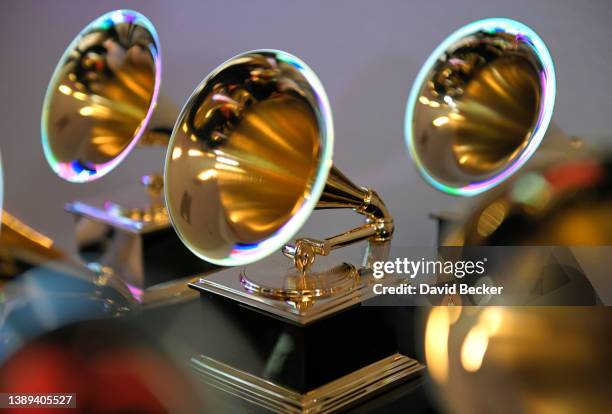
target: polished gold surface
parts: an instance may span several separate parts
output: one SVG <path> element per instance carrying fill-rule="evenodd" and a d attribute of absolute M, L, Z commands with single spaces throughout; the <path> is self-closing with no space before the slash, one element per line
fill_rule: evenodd
<path fill-rule="evenodd" d="M 297 58 L 281 51 L 261 50 L 244 53 L 231 59 L 212 72 L 194 92 L 185 106 L 175 126 L 166 159 L 166 199 L 170 216 L 179 236 L 191 250 L 203 259 L 222 265 L 235 265 L 251 263 L 277 251 L 292 238 L 315 208 L 351 208 L 366 217 L 366 225 L 324 240 L 302 239 L 282 250 L 293 261 L 297 270 L 307 275 L 316 255 L 328 255 L 331 250 L 359 241 L 383 242 L 389 240 L 393 232 L 393 221 L 380 197 L 372 190 L 356 186 L 338 170 L 332 167 L 331 158 L 333 133 L 331 116 L 324 90 L 313 71 Z M 281 300 L 292 294 L 292 290 L 277 291 L 283 286 L 266 286 L 249 279 L 248 272 L 242 280 L 247 288 L 268 296 L 273 292 Z"/>
<path fill-rule="evenodd" d="M 240 275 L 240 283 L 248 291 L 258 295 L 285 302 L 293 306 L 298 314 L 306 314 L 315 304 L 318 299 L 346 293 L 361 287 L 360 276 L 357 270 L 353 265 L 346 263 L 335 265 L 326 264 L 320 268 L 325 270 L 319 271 L 312 269 L 305 271 L 298 270 L 293 264 L 286 263 L 285 272 L 280 269 L 270 269 L 265 266 L 252 265 L 244 269 Z"/>
<path fill-rule="evenodd" d="M 317 174 L 326 167 L 321 165 L 327 130 L 317 102 L 317 92 L 297 66 L 287 61 L 285 56 L 276 52 L 258 51 L 241 55 L 227 62 L 209 76 L 192 95 L 176 123 L 166 162 L 166 198 L 174 226 L 181 237 L 192 250 L 206 259 L 223 263 L 237 250 L 243 250 L 247 254 L 281 230 L 303 206 L 311 193 Z"/>
<path fill-rule="evenodd" d="M 154 108 L 155 99 L 159 87 L 160 67 L 159 44 L 153 27 L 144 16 L 128 11 L 116 11 L 105 15 L 90 24 L 75 38 L 62 57 L 51 79 L 43 108 L 42 123 L 43 145 L 47 159 L 56 173 L 66 180 L 80 182 L 93 180 L 109 171 L 126 155 L 144 131 Z"/>
<path fill-rule="evenodd" d="M 459 111 L 449 113 L 447 130 L 450 135 L 451 147 L 459 169 L 468 174 L 488 174 L 496 171 L 519 153 L 528 142 L 530 131 L 536 120 L 540 95 L 538 74 L 534 67 L 524 60 L 517 58 L 499 58 L 481 69 L 465 87 L 460 99 L 456 103 Z"/>
<path fill-rule="evenodd" d="M 488 19 L 468 24 L 453 34 L 436 49 L 421 71 L 413 88 L 407 109 L 406 132 L 410 150 L 424 178 L 439 189 L 455 195 L 473 195 L 485 190 L 502 181 L 518 169 L 535 151 L 548 127 L 555 95 L 554 69 L 545 45 L 533 31 L 520 23 L 507 19 Z"/>
<path fill-rule="evenodd" d="M 156 225 L 162 228 L 169 226 L 169 220 L 167 210 L 165 207 L 163 195 L 163 177 L 159 174 L 143 175 L 140 180 L 147 197 L 146 202 L 142 203 L 133 202 L 123 203 L 115 201 L 111 202 L 109 201 L 105 202 L 104 209 L 109 211 L 118 216 L 127 218 L 136 223 L 141 223 L 144 225 Z"/>
<path fill-rule="evenodd" d="M 250 404 L 253 409 L 265 409 L 271 412 L 289 414 L 319 414 L 337 412 L 369 397 L 420 375 L 424 367 L 415 360 L 400 354 L 395 354 L 390 356 L 335 380 L 316 389 L 303 393 L 297 392 L 237 369 L 205 356 L 194 357 L 191 361 L 193 367 L 206 383 L 235 397 Z"/>
<path fill-rule="evenodd" d="M 63 253 L 54 247 L 53 240 L 27 225 L 16 217 L 5 210 L 1 211 L 0 239 L 0 277 L 14 277 L 22 271 L 21 266 L 25 264 L 29 266 L 35 265 L 36 266 L 41 265 L 48 261 L 65 257 Z"/>
<path fill-rule="evenodd" d="M 380 244 L 390 240 L 394 231 L 394 222 L 383 201 L 376 192 L 368 188 L 359 187 L 353 183 L 343 174 L 337 168 L 333 167 L 330 172 L 323 192 L 316 206 L 317 209 L 350 208 L 357 212 L 365 217 L 365 224 L 340 234 L 329 237 L 323 240 L 317 240 L 310 238 L 303 238 L 296 240 L 295 244 L 288 244 L 283 247 L 283 254 L 292 259 L 296 268 L 303 272 L 308 272 L 314 262 L 317 255 L 326 256 L 336 249 L 361 241 L 368 240 L 372 243 Z"/>
<path fill-rule="evenodd" d="M 609 189 L 610 171 L 607 162 L 591 159 L 579 159 L 553 165 L 524 174 L 498 192 L 484 199 L 469 216 L 452 234 L 445 243 L 450 244 L 483 245 L 530 245 L 553 246 L 607 246 L 612 244 L 612 194 Z"/>
<path fill-rule="evenodd" d="M 212 115 L 214 102 L 202 102 L 203 106 L 194 112 L 193 124 L 186 134 L 178 133 L 175 143 L 168 176 L 171 185 L 185 185 L 176 191 L 171 186 L 168 191 L 171 200 L 180 197 L 181 211 L 177 221 L 188 224 L 199 221 L 197 217 L 191 214 L 190 204 L 200 205 L 206 203 L 208 210 L 216 200 L 224 214 L 224 223 L 202 223 L 221 227 L 223 233 L 240 244 L 257 243 L 269 237 L 280 227 L 285 224 L 304 201 L 316 171 L 318 154 L 317 130 L 314 126 L 315 117 L 305 104 L 297 98 L 288 95 L 276 97 L 258 104 L 246 111 L 238 126 L 217 144 L 192 138 L 194 130 L 200 129 L 207 120 L 204 115 Z M 195 244 L 208 244 L 207 235 L 186 225 L 179 230 L 193 235 Z"/>
<path fill-rule="evenodd" d="M 347 249 L 343 256 L 347 263 L 338 262 L 334 255 L 319 258 L 314 264 L 310 274 L 303 278 L 290 261 L 279 254 L 273 255 L 240 269 L 228 268 L 203 276 L 189 284 L 192 288 L 203 292 L 215 294 L 274 315 L 300 325 L 307 325 L 361 304 L 374 296 L 372 285 L 378 283 L 395 287 L 403 280 L 395 277 L 373 278 L 371 270 L 373 262 L 385 260 L 389 257 L 390 242 L 369 244 L 365 255 L 359 248 Z M 362 267 L 358 268 L 348 263 L 361 263 Z"/>
<path fill-rule="evenodd" d="M 197 292 L 187 286 L 189 282 L 195 281 L 193 276 L 145 287 L 137 282 L 137 271 L 129 275 L 121 274 L 110 267 L 98 262 L 84 262 L 69 255 L 57 248 L 53 240 L 25 223 L 5 210 L 2 209 L 0 231 L 0 288 L 3 284 L 2 278 L 7 282 L 33 268 L 48 269 L 57 269 L 58 273 L 77 274 L 81 278 L 91 280 L 94 285 L 105 286 L 111 286 L 132 300 L 134 305 L 139 304 L 145 307 L 165 306 L 171 304 L 192 300 L 198 296 Z M 127 251 L 134 261 L 135 249 L 125 243 L 121 246 L 127 248 L 118 255 L 124 258 Z"/>
<path fill-rule="evenodd" d="M 612 318 L 609 308 L 567 307 L 459 307 L 433 308 L 427 319 L 425 338 L 426 363 L 446 412 L 454 414 L 505 413 L 545 414 L 550 413 L 578 414 L 587 413 L 607 413 L 612 405 L 610 389 L 612 361 L 609 350 L 609 334 Z"/>
<path fill-rule="evenodd" d="M 333 296 L 355 282 L 355 271 L 344 268 L 331 268 L 313 272 L 311 268 L 317 255 L 327 256 L 334 249 L 363 240 L 378 243 L 389 241 L 394 230 L 393 221 L 377 192 L 357 186 L 331 164 L 333 137 L 332 120 L 324 90 L 313 71 L 297 58 L 281 51 L 260 50 L 245 53 L 231 59 L 212 72 L 192 94 L 175 125 L 166 158 L 165 178 L 167 207 L 173 224 L 184 243 L 199 257 L 218 265 L 240 265 L 254 262 L 280 250 L 294 262 L 288 275 L 282 266 L 275 271 L 282 277 L 273 284 L 263 283 L 254 272 L 243 272 L 241 278 L 244 288 L 256 294 L 282 301 L 290 300 L 299 307 L 308 308 L 312 297 Z M 366 223 L 362 226 L 324 240 L 300 239 L 290 245 L 284 245 L 295 235 L 315 208 L 350 208 L 364 216 Z"/>
<path fill-rule="evenodd" d="M 612 313 L 609 307 L 465 307 L 433 308 L 427 318 L 425 337 L 426 364 L 449 414 L 488 413 L 606 413 L 612 405 L 610 386 L 612 379 L 612 359 L 609 350 Z M 483 200 L 470 215 L 446 241 L 446 245 L 489 246 L 567 246 L 574 258 L 574 270 L 596 297 L 609 298 L 605 281 L 609 279 L 609 247 L 612 243 L 612 200 L 610 163 L 603 158 L 573 160 L 530 171 Z M 509 260 L 508 268 L 525 270 L 543 265 L 541 260 L 530 264 L 528 256 L 522 255 Z M 506 287 L 525 282 L 524 276 L 541 272 L 519 271 Z M 579 295 L 575 286 L 570 286 L 572 297 Z M 565 268 L 560 267 L 557 274 L 563 277 Z M 551 294 L 560 293 L 556 288 Z"/>

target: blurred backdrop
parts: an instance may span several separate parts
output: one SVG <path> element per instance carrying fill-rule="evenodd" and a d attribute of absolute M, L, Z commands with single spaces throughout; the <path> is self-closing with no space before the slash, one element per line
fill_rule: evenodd
<path fill-rule="evenodd" d="M 69 184 L 54 175 L 45 161 L 40 142 L 40 112 L 48 80 L 63 50 L 82 27 L 102 13 L 116 8 L 132 8 L 148 16 L 157 28 L 161 40 L 163 60 L 162 88 L 180 107 L 205 75 L 225 60 L 241 52 L 259 48 L 283 49 L 303 59 L 317 72 L 329 95 L 335 120 L 336 139 L 334 159 L 337 166 L 358 184 L 372 186 L 382 195 L 396 220 L 395 246 L 426 246 L 435 243 L 435 223 L 428 218 L 428 213 L 446 209 L 460 200 L 439 194 L 420 179 L 404 147 L 403 122 L 406 99 L 415 76 L 432 49 L 450 33 L 471 20 L 499 16 L 517 19 L 532 27 L 546 41 L 556 65 L 558 85 L 554 122 L 569 133 L 587 135 L 608 131 L 612 110 L 609 104 L 612 88 L 609 78 L 612 59 L 612 9 L 609 0 L 574 1 L 568 0 L 442 0 L 434 2 L 411 1 L 315 0 L 296 2 L 273 0 L 82 1 L 2 0 L 0 4 L 0 147 L 4 164 L 5 208 L 56 240 L 61 249 L 72 250 L 74 245 L 72 218 L 62 210 L 66 201 L 86 198 L 127 186 L 138 186 L 138 175 L 162 169 L 162 152 L 153 150 L 134 151 L 120 167 L 98 181 L 85 185 Z M 350 227 L 358 218 L 346 212 L 315 215 L 304 230 L 312 236 L 321 236 Z"/>

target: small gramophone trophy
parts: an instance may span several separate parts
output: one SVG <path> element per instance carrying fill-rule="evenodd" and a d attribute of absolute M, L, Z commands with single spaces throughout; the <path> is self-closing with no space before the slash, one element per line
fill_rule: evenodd
<path fill-rule="evenodd" d="M 199 257 L 214 264 L 232 267 L 202 278 L 190 286 L 200 291 L 207 324 L 201 328 L 217 332 L 192 361 L 206 382 L 243 401 L 277 412 L 327 412 L 345 407 L 410 379 L 423 368 L 418 362 L 402 354 L 393 322 L 407 323 L 388 316 L 389 308 L 360 306 L 371 297 L 369 261 L 386 255 L 394 229 L 393 220 L 381 198 L 371 189 L 356 186 L 332 165 L 333 133 L 332 117 L 325 90 L 313 71 L 295 56 L 276 50 L 258 50 L 237 55 L 213 71 L 194 91 L 177 120 L 166 156 L 165 191 L 169 215 L 180 238 Z M 288 244 L 315 209 L 351 208 L 365 217 L 364 225 L 324 240 L 304 238 Z M 242 328 L 240 334 L 246 342 L 258 343 L 265 357 L 253 360 L 231 352 L 231 340 L 215 330 L 215 314 L 231 315 Z M 369 242 L 363 267 L 343 262 L 333 263 L 332 250 L 360 241 Z"/>
<path fill-rule="evenodd" d="M 160 95 L 161 71 L 161 58 L 159 40 L 152 24 L 146 17 L 136 11 L 118 10 L 103 15 L 89 24 L 75 37 L 62 56 L 52 76 L 44 101 L 41 126 L 43 148 L 47 160 L 55 173 L 66 181 L 77 183 L 91 182 L 107 174 L 121 162 L 137 144 L 166 146 L 178 109 Z M 129 191 L 87 201 L 77 201 L 66 204 L 66 209 L 76 217 L 76 235 L 79 252 L 87 262 L 94 262 L 112 269 L 133 286 L 142 288 L 170 279 L 192 275 L 207 268 L 203 262 L 196 261 L 180 242 L 170 224 L 163 200 L 163 181 L 161 175 L 154 174 L 140 179 L 147 191 Z"/>

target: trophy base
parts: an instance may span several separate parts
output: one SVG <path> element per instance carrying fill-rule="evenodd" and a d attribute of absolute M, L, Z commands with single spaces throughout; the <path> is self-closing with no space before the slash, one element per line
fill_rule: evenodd
<path fill-rule="evenodd" d="M 372 404 L 377 393 L 399 393 L 401 389 L 421 380 L 422 365 L 407 356 L 414 355 L 415 308 L 375 306 L 372 284 L 381 282 L 362 269 L 358 271 L 351 265 L 333 263 L 333 258 L 317 258 L 318 268 L 329 269 L 333 282 L 354 278 L 345 288 L 327 296 L 309 297 L 305 305 L 290 298 L 276 299 L 247 290 L 244 285 L 245 274 L 267 287 L 283 280 L 285 287 L 292 287 L 285 277 L 293 274 L 293 263 L 279 253 L 243 269 L 227 268 L 194 281 L 188 285 L 201 293 L 199 302 L 189 314 L 199 321 L 189 322 L 192 335 L 184 340 L 195 343 L 190 348 L 197 351 L 188 356 L 194 370 L 221 401 L 221 405 L 240 406 L 235 412 L 266 412 L 309 413 L 330 412 L 356 405 Z M 194 331 L 203 333 L 199 338 L 193 336 Z M 315 271 L 319 276 L 327 272 Z"/>
<path fill-rule="evenodd" d="M 280 253 L 238 270 L 232 267 L 201 278 L 189 284 L 190 287 L 201 291 L 213 293 L 262 310 L 302 325 L 307 325 L 325 317 L 332 315 L 352 306 L 358 305 L 374 296 L 370 285 L 375 280 L 369 275 L 361 275 L 353 265 L 343 263 L 339 264 L 330 256 L 318 258 L 312 273 L 313 277 L 309 279 L 310 289 L 297 289 L 294 278 L 297 274 L 292 262 Z M 287 286 L 279 288 L 274 286 Z M 317 286 L 321 288 L 317 292 Z"/>
<path fill-rule="evenodd" d="M 154 285 L 209 271 L 217 267 L 198 258 L 185 247 L 172 227 L 165 209 L 161 207 L 153 209 L 147 207 L 147 200 L 142 191 L 127 191 L 114 193 L 112 202 L 104 198 L 73 202 L 66 204 L 65 209 L 75 217 L 77 250 L 79 255 L 85 262 L 107 268 L 136 290 L 145 289 Z"/>
<path fill-rule="evenodd" d="M 398 353 L 359 369 L 315 389 L 302 393 L 293 390 L 231 367 L 206 356 L 192 358 L 192 367 L 206 384 L 231 396 L 247 406 L 256 407 L 278 413 L 328 413 L 347 408 L 367 398 L 373 397 L 418 375 L 425 367 L 415 360 Z"/>
<path fill-rule="evenodd" d="M 289 263 L 287 272 L 274 272 L 255 266 L 245 269 L 240 274 L 240 281 L 242 285 L 248 292 L 273 299 L 292 302 L 299 306 L 306 306 L 318 298 L 322 298 L 340 294 L 347 292 L 358 287 L 360 277 L 356 268 L 352 265 L 345 263 L 328 268 L 322 271 L 317 271 L 321 264 L 317 262 L 307 273 L 301 272 Z"/>

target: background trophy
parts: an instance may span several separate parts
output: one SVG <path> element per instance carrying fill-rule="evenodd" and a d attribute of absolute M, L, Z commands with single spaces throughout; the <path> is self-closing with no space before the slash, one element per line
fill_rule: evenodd
<path fill-rule="evenodd" d="M 383 308 L 359 306 L 368 299 L 368 256 L 363 267 L 344 262 L 330 264 L 332 250 L 359 241 L 369 241 L 368 255 L 384 254 L 393 233 L 393 220 L 381 199 L 373 190 L 356 186 L 332 166 L 333 124 L 327 96 L 315 73 L 302 60 L 281 51 L 259 50 L 238 55 L 218 67 L 197 87 L 178 117 L 166 156 L 165 189 L 168 212 L 180 238 L 198 256 L 217 265 L 236 266 L 201 279 L 190 286 L 202 291 L 202 305 L 209 329 L 222 322 L 214 319 L 215 314 L 232 315 L 243 341 L 261 344 L 262 359 L 251 360 L 230 350 L 232 339 L 217 337 L 202 344 L 202 355 L 193 357 L 194 365 L 208 383 L 250 403 L 281 412 L 337 409 L 410 378 L 423 366 L 402 354 L 397 341 L 397 330 Z M 366 217 L 364 225 L 324 240 L 300 239 L 287 246 L 315 208 L 350 208 Z M 359 352 L 346 352 L 357 345 Z"/>
<path fill-rule="evenodd" d="M 435 188 L 448 194 L 460 196 L 475 196 L 499 185 L 521 170 L 541 169 L 547 165 L 567 159 L 589 159 L 593 154 L 583 144 L 582 140 L 565 134 L 551 122 L 556 92 L 555 72 L 551 56 L 544 42 L 532 29 L 517 21 L 501 18 L 491 18 L 470 23 L 450 35 L 434 50 L 421 69 L 410 92 L 406 109 L 405 136 L 408 149 L 422 177 Z M 438 223 L 438 240 L 445 243 L 466 217 L 467 209 L 454 208 L 430 214 Z"/>
<path fill-rule="evenodd" d="M 116 10 L 103 15 L 89 24 L 75 37 L 62 56 L 52 76 L 44 101 L 41 128 L 44 153 L 54 172 L 67 181 L 78 183 L 88 182 L 102 177 L 118 165 L 137 144 L 166 146 L 177 109 L 160 95 L 161 57 L 157 34 L 149 19 L 137 12 L 126 10 Z M 111 196 L 88 201 L 78 201 L 66 204 L 66 209 L 77 218 L 76 237 L 79 251 L 87 262 L 96 262 L 113 269 L 135 287 L 146 287 L 168 279 L 190 275 L 204 269 L 182 245 L 171 227 L 163 201 L 163 180 L 158 173 L 141 178 L 146 191 L 117 192 Z"/>
<path fill-rule="evenodd" d="M 600 295 L 609 295 L 602 280 L 609 280 L 609 248 L 612 231 L 610 162 L 607 157 L 581 151 L 582 141 L 561 134 L 550 122 L 556 86 L 551 57 L 543 42 L 532 30 L 517 22 L 505 19 L 489 19 L 470 24 L 453 34 L 438 47 L 424 65 L 411 92 L 406 113 L 406 138 L 412 155 L 423 177 L 436 188 L 453 195 L 475 195 L 503 183 L 475 203 L 465 217 L 450 222 L 442 216 L 439 243 L 444 246 L 555 246 L 555 252 L 566 261 L 554 265 L 526 254 L 506 259 L 517 275 L 510 285 L 532 283 L 533 291 L 559 298 L 565 295 L 573 303 L 586 293 L 591 299 L 576 307 L 503 307 L 435 307 L 427 314 L 423 341 L 424 355 L 438 395 L 448 412 L 456 414 L 491 411 L 536 413 L 548 408 L 569 413 L 604 412 L 610 405 L 610 395 L 606 390 L 610 377 L 607 326 L 612 318 L 609 309 L 587 307 L 601 303 Z M 506 180 L 526 163 L 544 138 L 547 145 L 539 154 L 546 155 L 512 180 Z M 501 387 L 492 377 L 507 379 Z M 537 279 L 525 280 L 525 275 L 537 275 Z"/>
<path fill-rule="evenodd" d="M 495 193 L 480 201 L 464 221 L 457 225 L 440 244 L 458 246 L 536 246 L 513 258 L 508 258 L 506 265 L 517 273 L 510 284 L 533 285 L 529 291 L 553 297 L 557 305 L 562 297 L 575 306 L 542 306 L 444 307 L 434 308 L 427 314 L 423 342 L 427 365 L 432 377 L 436 393 L 450 413 L 457 414 L 488 411 L 538 413 L 542 408 L 542 400 L 548 406 L 567 413 L 605 412 L 611 404 L 611 397 L 608 391 L 612 362 L 608 351 L 609 331 L 612 315 L 609 307 L 601 305 L 610 301 L 609 277 L 612 224 L 612 175 L 610 161 L 604 155 L 603 159 L 584 159 L 562 162 L 524 174 Z M 548 257 L 537 257 L 537 250 L 543 246 L 554 246 L 557 263 L 551 264 Z M 492 376 L 507 378 L 502 387 Z M 530 274 L 539 277 L 524 280 Z M 483 391 L 492 398 L 482 398 Z M 459 386 L 462 391 L 460 395 L 455 392 Z"/>
<path fill-rule="evenodd" d="M 467 25 L 452 34 L 437 47 L 420 70 L 409 96 L 406 110 L 405 129 L 406 142 L 419 171 L 425 180 L 439 190 L 454 195 L 470 196 L 482 193 L 509 178 L 529 160 L 546 136 L 546 148 L 541 155 L 547 155 L 546 161 L 580 155 L 581 140 L 563 134 L 551 124 L 556 88 L 554 66 L 549 52 L 541 38 L 530 28 L 516 21 L 497 18 L 477 21 Z"/>

